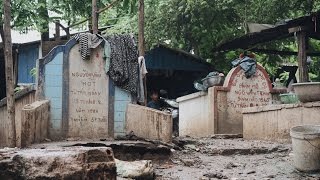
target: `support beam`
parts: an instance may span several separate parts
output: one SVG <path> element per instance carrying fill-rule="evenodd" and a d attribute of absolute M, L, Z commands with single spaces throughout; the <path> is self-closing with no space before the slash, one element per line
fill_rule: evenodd
<path fill-rule="evenodd" d="M 249 49 L 249 51 L 258 53 L 269 54 L 285 56 L 297 56 L 298 54 L 298 52 L 292 51 L 287 51 L 270 49 L 266 49 L 252 48 L 253 49 Z M 315 57 L 319 57 L 320 56 L 320 52 L 307 52 L 307 56 Z"/>
<path fill-rule="evenodd" d="M 307 61 L 307 55 L 306 51 L 307 43 L 307 35 L 305 31 L 300 31 L 298 32 L 297 33 L 298 52 L 298 58 L 299 76 L 299 82 L 308 82 L 309 80 L 308 72 Z"/>
<path fill-rule="evenodd" d="M 98 15 L 97 0 L 92 0 L 92 33 L 94 34 L 98 34 Z"/>

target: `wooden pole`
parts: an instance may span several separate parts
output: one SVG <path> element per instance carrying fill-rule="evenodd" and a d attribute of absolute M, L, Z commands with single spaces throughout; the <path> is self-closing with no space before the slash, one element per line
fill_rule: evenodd
<path fill-rule="evenodd" d="M 4 20 L 4 40 L 3 38 L 4 44 L 5 67 L 6 81 L 6 86 L 7 108 L 7 116 L 10 126 L 9 126 L 11 133 L 12 134 L 8 137 L 11 137 L 10 146 L 15 148 L 16 144 L 16 138 L 15 117 L 15 112 L 14 91 L 14 82 L 13 78 L 14 74 L 13 67 L 12 44 L 11 33 L 11 28 L 10 24 L 11 20 L 11 11 L 10 0 L 4 0 L 3 2 L 3 6 L 4 14 L 3 12 Z"/>
<path fill-rule="evenodd" d="M 144 32 L 144 0 L 139 0 L 139 26 L 138 24 L 139 28 L 138 38 L 139 46 L 138 44 L 139 52 L 139 56 L 144 56 L 145 54 Z"/>
<path fill-rule="evenodd" d="M 92 0 L 92 30 L 93 34 L 98 34 L 98 15 L 97 0 Z"/>
<path fill-rule="evenodd" d="M 307 39 L 306 31 L 300 31 L 298 32 L 297 33 L 298 52 L 298 58 L 299 76 L 299 82 L 308 82 L 309 78 L 308 74 L 307 59 L 306 47 Z"/>
<path fill-rule="evenodd" d="M 139 14 L 138 25 L 139 29 L 138 38 L 138 44 L 139 56 L 145 56 L 145 47 L 144 30 L 144 0 L 139 0 Z M 145 105 L 147 105 L 147 85 L 146 80 L 147 82 L 147 78 L 145 75 L 144 80 L 144 87 Z"/>

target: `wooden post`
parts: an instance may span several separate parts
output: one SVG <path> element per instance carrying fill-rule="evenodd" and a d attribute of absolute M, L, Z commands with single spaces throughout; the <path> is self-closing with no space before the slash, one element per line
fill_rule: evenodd
<path fill-rule="evenodd" d="M 11 11 L 10 0 L 4 0 L 3 2 L 3 6 L 4 14 L 3 12 L 4 20 L 4 40 L 4 46 L 5 66 L 6 82 L 6 86 L 7 108 L 7 118 L 9 122 L 10 126 L 9 126 L 11 133 L 10 137 L 12 138 L 10 146 L 15 148 L 16 144 L 16 138 L 15 117 L 15 110 L 14 93 L 13 66 L 12 46 L 11 31 L 11 24 L 10 26 L 11 18 Z"/>
<path fill-rule="evenodd" d="M 299 76 L 299 81 L 300 83 L 304 82 L 308 82 L 309 80 L 308 70 L 307 63 L 307 59 L 306 46 L 307 40 L 306 31 L 299 31 L 301 32 L 297 32 L 298 51 L 298 58 Z"/>
<path fill-rule="evenodd" d="M 139 0 L 139 16 L 138 25 L 139 27 L 138 40 L 139 45 L 138 43 L 139 56 L 145 56 L 145 47 L 144 30 L 144 0 Z M 147 105 L 147 85 L 146 80 L 147 82 L 147 77 L 144 77 L 144 87 L 145 105 Z"/>
<path fill-rule="evenodd" d="M 56 42 L 58 40 L 60 40 L 60 22 L 58 19 L 55 23 L 55 38 Z"/>
<path fill-rule="evenodd" d="M 98 15 L 97 0 L 92 0 L 92 30 L 93 34 L 98 34 Z"/>

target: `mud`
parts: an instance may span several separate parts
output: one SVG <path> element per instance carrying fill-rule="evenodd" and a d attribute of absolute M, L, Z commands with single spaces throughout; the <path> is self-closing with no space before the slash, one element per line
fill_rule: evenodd
<path fill-rule="evenodd" d="M 308 174 L 299 172 L 293 167 L 291 145 L 289 144 L 280 144 L 271 142 L 257 141 L 247 141 L 240 138 L 235 139 L 215 138 L 195 139 L 187 138 L 181 141 L 190 143 L 184 144 L 184 150 L 180 151 L 174 151 L 170 160 L 163 164 L 156 164 L 156 179 L 179 179 L 183 180 L 196 179 L 277 179 L 320 179 L 320 174 Z"/>

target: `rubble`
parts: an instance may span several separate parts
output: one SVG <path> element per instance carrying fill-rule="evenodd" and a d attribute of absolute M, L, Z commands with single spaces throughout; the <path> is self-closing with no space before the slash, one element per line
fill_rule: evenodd
<path fill-rule="evenodd" d="M 122 161 L 117 159 L 115 160 L 117 168 L 117 173 L 118 177 L 124 178 L 137 179 L 146 179 L 144 180 L 153 179 L 154 177 L 154 169 L 151 161 L 149 160 L 134 161 L 132 162 Z"/>
<path fill-rule="evenodd" d="M 5 159 L 0 160 L 0 179 L 73 179 L 116 179 L 116 165 L 114 159 L 113 153 L 111 148 L 74 148 L 52 149 L 31 149 L 21 150 L 9 149 L 9 150 L 0 152 L 1 156 L 5 156 Z"/>

